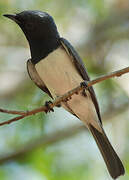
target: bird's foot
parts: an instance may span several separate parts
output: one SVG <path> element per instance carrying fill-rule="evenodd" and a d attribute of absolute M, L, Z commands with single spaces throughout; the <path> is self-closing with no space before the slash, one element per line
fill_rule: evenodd
<path fill-rule="evenodd" d="M 53 112 L 55 111 L 53 110 L 55 109 L 51 108 L 51 104 L 54 104 L 50 101 L 46 101 L 45 104 L 46 108 L 47 108 L 45 112 L 47 113 L 52 111 Z"/>
<path fill-rule="evenodd" d="M 87 82 L 89 81 L 84 81 L 80 83 L 80 86 L 85 89 L 82 90 L 82 95 L 85 96 L 87 96 L 86 91 L 88 88 L 88 83 Z"/>
<path fill-rule="evenodd" d="M 84 81 L 80 83 L 80 86 L 84 88 L 88 89 L 88 81 Z"/>

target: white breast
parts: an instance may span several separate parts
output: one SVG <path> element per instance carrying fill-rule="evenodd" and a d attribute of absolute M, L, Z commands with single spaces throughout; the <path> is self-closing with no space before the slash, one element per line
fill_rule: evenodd
<path fill-rule="evenodd" d="M 79 74 L 72 61 L 72 59 L 63 48 L 61 48 L 61 47 L 51 53 L 44 59 L 37 63 L 35 67 L 40 77 L 43 81 L 44 83 L 47 87 L 54 98 L 57 96 L 63 95 L 65 93 L 79 85 L 83 80 L 80 74 Z M 86 124 L 89 122 L 91 123 L 92 122 L 96 127 L 98 129 L 97 117 L 95 108 L 93 104 L 89 93 L 87 93 L 87 98 L 82 96 L 81 94 L 77 95 L 73 95 L 71 100 L 67 102 L 72 111 Z M 64 104 L 63 107 L 65 108 Z"/>
<path fill-rule="evenodd" d="M 40 61 L 40 62 L 36 64 L 36 69 L 40 76 L 43 81 L 48 88 L 52 95 L 53 96 L 62 95 L 73 88 L 80 84 L 83 80 L 82 78 L 77 71 L 72 61 L 68 55 L 63 48 L 58 48 L 58 49 L 49 54 L 46 58 Z"/>

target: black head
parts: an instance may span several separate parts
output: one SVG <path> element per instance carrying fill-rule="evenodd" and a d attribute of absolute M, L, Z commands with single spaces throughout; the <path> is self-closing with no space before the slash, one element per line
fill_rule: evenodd
<path fill-rule="evenodd" d="M 51 52 L 58 47 L 59 47 L 60 43 L 59 38 L 60 38 L 58 33 L 57 28 L 52 17 L 48 14 L 44 12 L 38 11 L 23 11 L 22 13 L 16 14 L 10 15 L 12 14 L 5 14 L 4 16 L 9 18 L 16 22 L 20 27 L 24 33 L 29 43 L 31 52 L 32 60 L 33 63 L 36 63 L 46 56 Z"/>

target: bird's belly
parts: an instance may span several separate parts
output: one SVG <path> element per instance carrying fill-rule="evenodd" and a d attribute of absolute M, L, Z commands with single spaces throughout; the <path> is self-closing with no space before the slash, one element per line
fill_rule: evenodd
<path fill-rule="evenodd" d="M 70 57 L 62 48 L 59 48 L 53 52 L 47 56 L 47 57 L 36 64 L 36 69 L 40 77 L 49 90 L 51 94 L 54 98 L 58 96 L 62 95 L 70 90 L 71 90 L 80 84 L 83 80 L 81 76 L 78 72 L 75 66 Z M 72 111 L 74 113 L 83 121 L 87 124 L 89 120 L 89 122 L 93 121 L 94 122 L 92 123 L 97 125 L 95 119 L 97 119 L 95 108 L 93 104 L 89 93 L 87 93 L 87 97 L 82 96 L 80 92 L 77 96 L 76 94 L 72 96 L 72 99 L 67 102 L 68 105 Z M 67 107 L 63 104 L 64 109 L 68 109 L 68 107 Z"/>

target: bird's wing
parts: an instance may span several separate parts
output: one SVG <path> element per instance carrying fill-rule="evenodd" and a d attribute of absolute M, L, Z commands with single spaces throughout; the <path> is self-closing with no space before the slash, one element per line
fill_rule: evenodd
<path fill-rule="evenodd" d="M 78 71 L 84 80 L 89 81 L 90 79 L 88 75 L 85 67 L 82 60 L 76 51 L 73 47 L 66 39 L 62 38 L 60 38 L 60 41 L 62 45 L 65 49 L 66 51 L 71 57 Z M 100 112 L 98 103 L 96 97 L 93 87 L 89 87 L 89 91 L 93 102 L 96 109 L 96 111 L 98 115 L 99 120 L 101 123 L 102 124 Z"/>
<path fill-rule="evenodd" d="M 33 82 L 42 90 L 46 93 L 52 98 L 53 98 L 51 94 L 47 88 L 44 83 L 39 76 L 35 68 L 35 66 L 31 61 L 31 60 L 30 58 L 27 62 L 27 70 L 30 77 Z"/>

